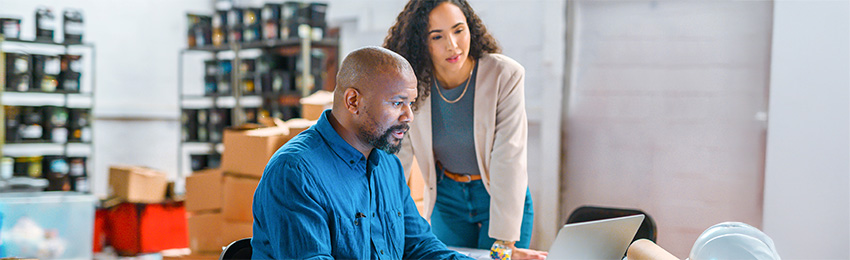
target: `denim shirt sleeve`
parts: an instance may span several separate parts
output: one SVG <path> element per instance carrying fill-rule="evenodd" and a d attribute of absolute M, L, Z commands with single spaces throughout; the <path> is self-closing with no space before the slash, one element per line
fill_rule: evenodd
<path fill-rule="evenodd" d="M 266 169 L 261 182 L 256 191 L 253 205 L 254 209 L 254 240 L 259 243 L 254 247 L 254 256 L 260 258 L 287 259 L 331 259 L 331 241 L 328 222 L 328 215 L 322 206 L 324 202 L 317 195 L 316 182 L 310 178 L 311 174 L 306 174 L 309 169 L 299 158 L 291 156 L 278 156 L 273 163 L 269 163 Z"/>

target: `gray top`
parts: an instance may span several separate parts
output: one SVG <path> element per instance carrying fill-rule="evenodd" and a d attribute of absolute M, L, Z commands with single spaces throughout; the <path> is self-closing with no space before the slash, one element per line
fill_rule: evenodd
<path fill-rule="evenodd" d="M 448 103 L 440 97 L 440 91 L 447 100 L 456 100 L 464 90 L 466 82 L 455 88 L 447 89 L 441 87 L 435 78 L 431 93 L 432 132 L 433 148 L 436 161 L 440 162 L 444 168 L 452 173 L 474 175 L 480 174 L 476 157 L 474 144 L 473 121 L 474 96 L 476 83 L 475 78 L 477 74 L 478 64 L 477 61 L 468 82 L 467 91 L 460 100 L 455 103 Z"/>

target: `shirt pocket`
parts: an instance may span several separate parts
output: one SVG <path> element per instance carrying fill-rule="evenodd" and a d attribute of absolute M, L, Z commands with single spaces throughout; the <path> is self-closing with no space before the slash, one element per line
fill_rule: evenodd
<path fill-rule="evenodd" d="M 405 242 L 405 232 L 404 213 L 399 209 L 391 209 L 384 212 L 385 219 L 387 223 L 387 232 L 386 232 L 389 237 L 387 239 L 391 244 L 392 247 L 395 251 L 395 255 L 399 257 L 403 257 L 404 248 Z"/>
<path fill-rule="evenodd" d="M 365 218 L 336 215 L 336 222 L 333 241 L 331 242 L 332 246 L 332 256 L 335 258 L 350 258 L 354 259 L 359 258 L 369 257 L 368 250 L 369 241 L 365 235 L 365 225 L 369 225 Z"/>

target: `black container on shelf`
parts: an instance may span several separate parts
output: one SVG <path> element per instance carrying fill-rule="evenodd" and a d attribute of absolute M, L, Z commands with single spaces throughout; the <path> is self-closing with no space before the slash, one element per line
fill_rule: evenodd
<path fill-rule="evenodd" d="M 59 56 L 49 55 L 42 55 L 32 54 L 32 70 L 33 88 L 45 92 L 53 92 L 57 91 L 59 84 L 58 77 L 61 71 L 61 61 Z"/>
<path fill-rule="evenodd" d="M 228 9 L 227 18 L 228 38 L 228 42 L 243 42 L 243 30 L 242 32 L 243 27 L 242 23 L 243 19 L 243 9 L 239 8 L 233 8 L 229 10 Z"/>
<path fill-rule="evenodd" d="M 65 156 L 45 155 L 42 160 L 42 176 L 48 180 L 48 187 L 44 190 L 49 191 L 71 191 L 71 186 L 70 179 L 68 175 L 69 171 L 69 166 Z"/>
<path fill-rule="evenodd" d="M 312 28 L 312 34 L 311 36 L 313 40 L 319 40 L 323 38 L 325 34 L 327 27 L 326 18 L 326 13 L 328 5 L 325 3 L 309 3 L 309 23 Z"/>
<path fill-rule="evenodd" d="M 41 107 L 21 107 L 21 125 L 18 133 L 22 140 L 27 141 L 42 141 L 44 133 L 44 124 Z"/>
<path fill-rule="evenodd" d="M 261 29 L 260 20 L 261 9 L 257 8 L 244 8 L 242 16 L 243 42 L 250 42 L 259 41 L 262 37 L 261 33 Z"/>
<path fill-rule="evenodd" d="M 70 178 L 71 190 L 79 192 L 90 192 L 86 163 L 87 159 L 86 157 L 69 157 L 67 159 L 69 166 L 69 172 L 68 174 Z"/>
<path fill-rule="evenodd" d="M 25 177 L 36 178 L 42 178 L 42 156 L 29 156 L 27 157 L 18 157 L 14 158 L 13 176 Z"/>
<path fill-rule="evenodd" d="M 81 43 L 83 38 L 84 30 L 83 15 L 80 10 L 64 10 L 63 15 L 63 23 L 64 43 Z"/>
<path fill-rule="evenodd" d="M 212 17 L 210 16 L 193 14 L 187 14 L 188 32 L 187 34 L 188 38 L 188 43 L 189 47 L 205 46 L 212 45 Z"/>
<path fill-rule="evenodd" d="M 221 154 L 215 153 L 207 155 L 207 167 L 210 168 L 218 168 L 220 167 L 221 159 Z"/>
<path fill-rule="evenodd" d="M 70 178 L 71 186 L 71 190 L 73 191 L 86 193 L 90 192 L 90 188 L 89 181 L 88 177 L 77 177 L 71 176 Z"/>
<path fill-rule="evenodd" d="M 36 20 L 36 41 L 54 42 L 54 33 L 56 25 L 55 16 L 51 9 L 44 7 L 38 7 L 35 14 Z"/>
<path fill-rule="evenodd" d="M 197 124 L 197 141 L 201 142 L 205 142 L 209 140 L 209 131 L 208 127 L 209 123 L 209 111 L 205 109 L 200 109 L 196 111 L 197 119 L 196 118 Z"/>
<path fill-rule="evenodd" d="M 273 40 L 280 39 L 280 30 L 281 18 L 280 14 L 282 5 L 275 3 L 266 3 L 263 7 L 261 13 L 262 39 L 267 40 Z"/>
<path fill-rule="evenodd" d="M 212 95 L 217 93 L 218 88 L 218 84 L 216 80 L 216 76 L 204 76 L 204 95 Z"/>
<path fill-rule="evenodd" d="M 20 27 L 21 19 L 15 18 L 0 18 L 0 34 L 3 34 L 6 39 L 20 39 Z"/>
<path fill-rule="evenodd" d="M 64 107 L 46 106 L 42 108 L 44 123 L 44 128 L 43 139 L 56 143 L 64 143 L 68 141 L 68 130 L 67 125 L 69 116 L 68 109 Z"/>
<path fill-rule="evenodd" d="M 214 95 L 217 91 L 217 81 L 216 76 L 219 70 L 219 64 L 214 60 L 208 60 L 204 62 L 205 69 L 204 76 L 204 95 Z"/>
<path fill-rule="evenodd" d="M 281 7 L 280 30 L 281 30 L 280 37 L 283 39 L 294 38 L 298 38 L 298 28 L 300 24 L 305 24 L 309 22 L 309 4 L 300 2 L 284 2 Z"/>
<path fill-rule="evenodd" d="M 223 95 L 229 95 L 231 92 L 231 74 L 233 69 L 231 60 L 219 60 L 219 68 L 218 72 L 221 74 L 219 79 L 221 80 L 217 82 L 216 89 L 218 94 Z"/>
<path fill-rule="evenodd" d="M 4 113 L 5 135 L 5 141 L 14 143 L 15 142 L 19 142 L 22 140 L 19 134 L 19 130 L 21 125 L 21 112 L 20 107 L 14 106 L 4 106 Z"/>
<path fill-rule="evenodd" d="M 90 119 L 91 109 L 69 109 L 69 116 L 67 128 L 69 133 L 68 140 L 70 142 L 92 142 L 91 125 L 91 117 Z"/>
<path fill-rule="evenodd" d="M 32 89 L 31 84 L 31 73 L 32 69 L 31 56 L 26 54 L 14 53 L 4 53 L 6 62 L 5 66 L 6 70 L 6 90 L 11 91 L 28 91 Z"/>
<path fill-rule="evenodd" d="M 223 132 L 226 126 L 231 125 L 231 109 L 220 108 L 216 109 L 209 109 L 209 120 L 208 124 L 209 142 L 221 142 L 223 137 Z"/>
<path fill-rule="evenodd" d="M 287 70 L 275 70 L 267 73 L 261 74 L 261 78 L 262 92 L 269 94 L 289 94 L 296 93 L 296 89 L 294 87 L 294 81 L 292 76 L 292 72 Z"/>
<path fill-rule="evenodd" d="M 211 23 L 212 27 L 212 42 L 214 46 L 221 46 L 228 43 L 229 32 L 228 27 L 228 12 L 224 10 L 220 10 L 215 12 L 212 17 Z"/>
<path fill-rule="evenodd" d="M 68 174 L 73 177 L 84 177 L 88 176 L 87 169 L 87 157 L 68 157 L 67 159 L 69 167 L 69 171 Z"/>
<path fill-rule="evenodd" d="M 202 170 L 208 168 L 207 164 L 208 162 L 208 155 L 206 154 L 191 154 L 190 157 L 190 167 L 192 171 L 197 171 Z"/>
<path fill-rule="evenodd" d="M 193 109 L 183 109 L 181 119 L 182 127 L 182 131 L 181 138 L 183 142 L 189 142 L 198 141 L 198 124 L 197 115 L 198 111 Z"/>
<path fill-rule="evenodd" d="M 58 76 L 59 80 L 59 89 L 65 92 L 76 93 L 80 93 L 80 82 L 82 66 L 81 57 L 80 55 L 69 55 L 59 55 L 60 61 L 60 72 Z"/>

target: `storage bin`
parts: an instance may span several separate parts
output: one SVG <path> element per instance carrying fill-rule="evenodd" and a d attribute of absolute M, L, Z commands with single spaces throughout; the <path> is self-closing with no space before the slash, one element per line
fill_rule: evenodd
<path fill-rule="evenodd" d="M 2 227 L 0 231 L 0 257 L 10 257 L 48 259 L 93 259 L 92 251 L 94 223 L 94 214 L 96 199 L 93 195 L 71 192 L 40 192 L 36 193 L 0 193 L 0 212 L 3 216 Z"/>

